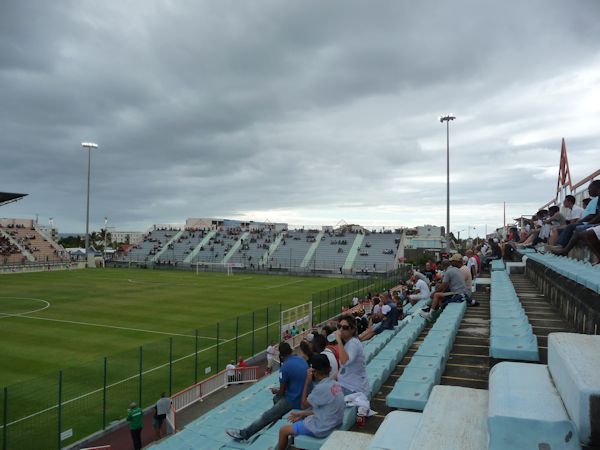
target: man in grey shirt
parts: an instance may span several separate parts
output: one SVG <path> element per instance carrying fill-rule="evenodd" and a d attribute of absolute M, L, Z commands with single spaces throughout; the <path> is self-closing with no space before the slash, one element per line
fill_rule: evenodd
<path fill-rule="evenodd" d="M 432 301 L 431 308 L 426 308 L 419 312 L 420 315 L 428 320 L 434 320 L 442 312 L 439 306 L 454 302 L 461 302 L 465 301 L 474 306 L 479 304 L 476 302 L 472 302 L 470 298 L 470 292 L 466 285 L 464 276 L 458 267 L 462 266 L 462 255 L 457 253 L 452 256 L 450 260 L 446 260 L 442 261 L 441 266 L 444 271 L 444 275 L 442 279 L 442 283 L 438 285 L 432 296 Z"/>
<path fill-rule="evenodd" d="M 161 392 L 161 398 L 157 402 L 155 406 L 155 413 L 153 422 L 153 426 L 157 439 L 161 439 L 161 431 L 162 425 L 165 420 L 166 416 L 170 410 L 172 402 L 165 392 Z M 169 430 L 166 431 L 169 432 Z"/>

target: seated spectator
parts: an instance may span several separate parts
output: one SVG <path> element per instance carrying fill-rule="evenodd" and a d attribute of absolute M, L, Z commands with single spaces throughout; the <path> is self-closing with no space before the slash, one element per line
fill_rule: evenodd
<path fill-rule="evenodd" d="M 464 276 L 459 269 L 462 264 L 462 255 L 457 253 L 453 255 L 450 261 L 446 260 L 442 261 L 442 266 L 444 273 L 441 284 L 438 285 L 432 296 L 432 303 L 431 307 L 422 309 L 419 314 L 426 319 L 431 321 L 436 319 L 445 305 L 449 303 L 467 301 L 469 305 L 476 306 L 479 304 L 475 301 L 470 299 L 470 292 L 466 287 Z"/>
<path fill-rule="evenodd" d="M 327 344 L 327 340 L 324 336 L 320 334 L 316 334 L 313 338 L 312 343 L 313 352 L 319 354 L 324 355 L 328 358 L 331 370 L 329 374 L 329 378 L 336 380 L 339 369 L 339 365 L 338 358 L 337 354 Z"/>
<path fill-rule="evenodd" d="M 363 342 L 372 338 L 387 329 L 390 330 L 394 328 L 393 323 L 391 312 L 392 308 L 388 305 L 384 305 L 382 308 L 382 313 L 377 315 L 372 316 L 369 326 L 364 332 L 359 335 L 359 340 Z"/>
<path fill-rule="evenodd" d="M 588 191 L 592 199 L 584 210 L 583 217 L 573 224 L 570 224 L 561 232 L 557 241 L 557 246 L 548 246 L 546 249 L 558 255 L 567 255 L 571 249 L 575 246 L 581 236 L 588 228 L 592 228 L 596 225 L 600 223 L 600 215 L 598 205 L 598 196 L 600 193 L 600 180 L 593 180 L 588 187 Z"/>
<path fill-rule="evenodd" d="M 302 407 L 306 411 L 293 412 L 288 416 L 293 425 L 285 425 L 280 428 L 277 450 L 285 450 L 288 446 L 288 440 L 290 436 L 306 435 L 311 437 L 324 438 L 342 424 L 345 406 L 344 397 L 341 386 L 329 377 L 331 368 L 328 357 L 321 354 L 315 354 L 311 359 L 311 368 L 308 369 L 305 384 L 302 395 Z M 310 387 L 314 382 L 314 386 L 309 395 Z"/>
<path fill-rule="evenodd" d="M 596 256 L 596 262 L 593 263 L 594 266 L 600 263 L 600 225 L 598 225 L 585 231 L 581 236 L 583 240 L 590 248 Z"/>
<path fill-rule="evenodd" d="M 225 429 L 227 434 L 236 440 L 246 440 L 271 423 L 279 419 L 288 412 L 293 409 L 300 409 L 304 385 L 306 380 L 308 365 L 304 359 L 298 356 L 292 354 L 292 350 L 289 344 L 285 342 L 281 342 L 278 347 L 282 365 L 279 374 L 280 387 L 270 389 L 274 395 L 273 400 L 274 406 L 265 412 L 249 426 L 241 430 L 235 429 Z"/>
<path fill-rule="evenodd" d="M 408 296 L 410 303 L 413 305 L 422 300 L 430 298 L 431 294 L 428 281 L 426 276 L 418 272 L 414 272 L 413 276 L 411 280 L 414 284 L 414 289 L 413 294 Z"/>
<path fill-rule="evenodd" d="M 380 314 L 381 312 L 382 305 L 381 304 L 381 300 L 378 298 L 380 297 L 374 297 L 373 300 L 373 305 L 372 314 Z"/>
<path fill-rule="evenodd" d="M 340 318 L 339 327 L 336 333 L 336 337 L 338 348 L 340 366 L 340 370 L 338 374 L 338 380 L 343 389 L 344 395 L 347 395 L 358 392 L 368 395 L 369 387 L 366 371 L 366 367 L 362 344 L 356 335 L 357 328 L 355 318 L 349 315 L 345 315 Z"/>

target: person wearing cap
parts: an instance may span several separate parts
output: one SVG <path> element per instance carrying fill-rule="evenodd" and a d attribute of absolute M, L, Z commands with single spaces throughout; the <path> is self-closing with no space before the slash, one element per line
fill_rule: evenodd
<path fill-rule="evenodd" d="M 126 419 L 130 426 L 130 431 L 132 438 L 134 450 L 138 450 L 142 449 L 141 434 L 143 426 L 143 412 L 141 408 L 134 402 L 132 402 L 129 407 L 127 417 Z"/>
<path fill-rule="evenodd" d="M 446 260 L 442 261 L 442 267 L 444 270 L 442 281 L 438 286 L 432 296 L 432 302 L 431 307 L 424 308 L 418 313 L 427 320 L 434 320 L 441 312 L 441 306 L 450 303 L 467 301 L 471 304 L 470 297 L 470 291 L 467 289 L 464 276 L 459 268 L 463 263 L 461 254 L 457 253 L 452 256 L 450 260 Z"/>
<path fill-rule="evenodd" d="M 331 369 L 329 359 L 324 354 L 315 354 L 310 358 L 311 366 L 308 370 L 302 396 L 301 404 L 303 411 L 289 413 L 289 420 L 292 424 L 282 426 L 279 431 L 277 450 L 287 449 L 289 437 L 303 435 L 319 438 L 327 437 L 335 429 L 341 426 L 343 420 L 345 405 L 342 387 L 328 376 Z M 309 390 L 313 385 L 312 391 Z"/>
<path fill-rule="evenodd" d="M 237 429 L 229 428 L 224 431 L 235 440 L 247 440 L 266 426 L 279 419 L 288 412 L 293 409 L 300 409 L 304 385 L 306 380 L 308 365 L 305 359 L 299 356 L 293 354 L 290 346 L 286 341 L 279 344 L 279 353 L 282 364 L 279 374 L 279 380 L 280 384 L 279 388 L 272 388 L 271 391 L 274 395 L 273 400 L 274 405 L 268 410 L 263 413 L 260 417 L 247 427 L 243 429 Z"/>

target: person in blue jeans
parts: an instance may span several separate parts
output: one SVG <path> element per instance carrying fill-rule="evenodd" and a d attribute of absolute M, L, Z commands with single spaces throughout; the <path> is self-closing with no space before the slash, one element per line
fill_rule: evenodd
<path fill-rule="evenodd" d="M 583 214 L 583 217 L 573 224 L 568 225 L 561 233 L 557 242 L 557 246 L 548 246 L 547 249 L 553 253 L 559 255 L 567 255 L 575 245 L 588 228 L 592 228 L 600 223 L 600 214 L 598 206 L 598 197 L 600 194 L 600 180 L 593 180 L 588 187 L 588 192 L 591 198 Z"/>
<path fill-rule="evenodd" d="M 282 365 L 280 369 L 279 377 L 280 387 L 270 389 L 274 395 L 273 400 L 273 406 L 247 427 L 243 429 L 225 429 L 227 434 L 236 440 L 248 440 L 255 434 L 266 426 L 280 419 L 287 413 L 293 409 L 301 409 L 302 396 L 307 374 L 308 365 L 305 359 L 292 354 L 292 350 L 289 344 L 285 342 L 281 342 L 278 347 Z"/>

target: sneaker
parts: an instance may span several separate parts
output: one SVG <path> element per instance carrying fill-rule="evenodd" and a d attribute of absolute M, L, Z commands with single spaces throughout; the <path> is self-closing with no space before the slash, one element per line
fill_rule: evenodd
<path fill-rule="evenodd" d="M 470 304 L 468 305 L 471 306 L 475 306 L 475 307 L 480 305 L 480 303 L 476 300 L 471 300 Z"/>
<path fill-rule="evenodd" d="M 234 439 L 239 441 L 244 439 L 242 435 L 241 434 L 239 429 L 237 429 L 229 428 L 225 430 L 226 434 L 233 438 Z"/>
<path fill-rule="evenodd" d="M 431 310 L 427 311 L 423 310 L 420 310 L 419 313 L 419 315 L 423 318 L 427 320 L 431 320 L 432 316 L 432 312 Z"/>

